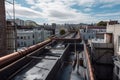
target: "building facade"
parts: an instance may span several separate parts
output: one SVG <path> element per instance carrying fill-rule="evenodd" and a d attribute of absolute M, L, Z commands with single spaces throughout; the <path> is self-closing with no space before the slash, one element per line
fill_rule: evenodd
<path fill-rule="evenodd" d="M 48 31 L 43 29 L 29 29 L 31 30 L 27 29 L 18 29 L 17 32 L 17 42 L 18 48 L 24 47 L 28 47 L 32 45 L 36 44 L 48 38 L 49 36 L 50 38 L 51 32 L 52 31 Z"/>
<path fill-rule="evenodd" d="M 27 30 L 17 30 L 17 43 L 18 47 L 27 47 L 34 44 L 34 36 L 33 31 L 29 30 L 25 31 Z"/>
<path fill-rule="evenodd" d="M 112 24 L 114 25 L 107 24 L 107 31 L 108 33 L 112 33 L 113 34 L 114 48 L 114 54 L 116 55 L 120 55 L 120 24 Z"/>
<path fill-rule="evenodd" d="M 25 26 L 25 21 L 21 19 L 17 18 L 16 20 L 15 18 L 15 24 L 18 26 Z M 12 22 L 12 24 L 14 24 L 14 20 L 12 19 L 10 19 L 6 20 Z"/>
<path fill-rule="evenodd" d="M 96 26 L 83 26 L 85 27 L 81 27 L 80 30 L 81 35 L 82 39 L 86 40 L 90 39 L 94 39 L 98 37 L 99 36 L 100 36 L 103 37 L 100 35 L 106 32 L 106 27 L 104 26 L 100 27 Z M 99 38 L 100 38 L 101 37 L 99 37 Z"/>
<path fill-rule="evenodd" d="M 114 46 L 114 55 L 113 59 L 114 63 L 113 78 L 113 80 L 120 80 L 120 24 L 116 21 L 111 23 L 109 22 L 107 25 L 107 32 L 112 34 L 113 37 L 112 38 Z"/>

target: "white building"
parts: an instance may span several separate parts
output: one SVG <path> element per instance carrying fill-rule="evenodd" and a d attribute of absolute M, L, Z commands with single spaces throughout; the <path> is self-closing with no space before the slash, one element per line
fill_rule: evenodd
<path fill-rule="evenodd" d="M 60 27 L 57 26 L 55 30 L 55 34 L 56 36 L 60 36 Z"/>
<path fill-rule="evenodd" d="M 48 38 L 49 36 L 50 38 L 51 32 L 52 31 L 48 31 L 43 29 L 39 30 L 38 29 L 28 30 L 24 29 L 20 29 L 18 30 L 17 31 L 17 40 L 18 48 L 25 47 L 27 47 L 33 45 L 42 41 Z"/>
<path fill-rule="evenodd" d="M 44 40 L 50 37 L 51 33 L 51 31 L 44 30 Z"/>
<path fill-rule="evenodd" d="M 114 48 L 114 54 L 116 55 L 120 55 L 120 24 L 116 24 L 112 25 L 107 24 L 107 31 L 108 33 L 112 33 L 113 34 Z"/>
<path fill-rule="evenodd" d="M 117 24 L 107 24 L 107 32 L 111 33 L 113 36 L 114 49 L 114 53 L 115 57 L 113 58 L 114 62 L 114 66 L 113 75 L 113 80 L 120 80 L 120 24 L 116 23 Z"/>
<path fill-rule="evenodd" d="M 106 32 L 106 31 L 105 27 L 101 27 L 91 26 L 87 26 L 85 27 L 81 27 L 80 30 L 81 35 L 82 39 L 86 40 L 90 39 L 94 39 L 98 36 L 95 34 Z"/>
<path fill-rule="evenodd" d="M 35 44 L 35 40 L 34 37 L 35 39 L 34 31 L 30 30 L 25 31 L 27 30 L 17 30 L 17 41 L 18 47 L 27 47 L 31 45 Z"/>

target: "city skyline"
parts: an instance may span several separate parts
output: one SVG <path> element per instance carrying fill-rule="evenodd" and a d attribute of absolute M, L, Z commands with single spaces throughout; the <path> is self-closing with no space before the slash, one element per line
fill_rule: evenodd
<path fill-rule="evenodd" d="M 93 23 L 98 22 L 102 20 L 105 21 L 112 20 L 116 20 L 120 21 L 120 15 L 119 17 L 120 12 L 119 10 L 120 4 L 120 0 L 98 0 L 100 1 L 96 0 L 63 0 L 15 0 L 15 12 L 16 18 L 19 18 L 25 20 L 32 20 L 38 23 L 38 24 L 49 23 L 47 24 L 54 23 L 73 23 Z M 12 15 L 13 6 L 10 4 L 6 2 L 6 10 L 12 17 L 13 13 Z M 7 18 L 10 18 L 8 14 L 6 13 Z M 6 0 L 11 2 L 13 1 L 11 0 Z"/>

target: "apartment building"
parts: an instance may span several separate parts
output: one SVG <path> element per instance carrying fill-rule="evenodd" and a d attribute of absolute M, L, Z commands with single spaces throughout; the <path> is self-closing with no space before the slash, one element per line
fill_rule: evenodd
<path fill-rule="evenodd" d="M 25 21 L 21 19 L 17 18 L 16 20 L 15 18 L 15 22 L 17 26 L 25 26 Z M 14 24 L 14 20 L 12 19 L 8 19 L 6 20 L 12 22 L 12 24 Z"/>
<path fill-rule="evenodd" d="M 80 27 L 80 30 L 82 39 L 86 40 L 90 39 L 94 39 L 98 37 L 96 36 L 101 36 L 102 34 L 106 32 L 106 27 L 104 26 L 82 26 L 84 27 Z"/>
<path fill-rule="evenodd" d="M 48 31 L 43 29 L 18 29 L 17 32 L 17 42 L 18 48 L 25 47 L 27 47 L 33 45 L 42 41 L 48 38 L 49 36 L 50 38 L 51 32 L 52 31 Z"/>
<path fill-rule="evenodd" d="M 113 59 L 114 63 L 113 76 L 113 80 L 120 80 L 120 25 L 117 21 L 113 21 L 108 23 L 107 24 L 107 32 L 112 34 L 113 36 L 112 40 L 113 38 L 114 50 L 114 55 Z"/>
<path fill-rule="evenodd" d="M 105 30 L 109 33 L 112 33 L 113 35 L 113 37 L 114 41 L 113 39 L 114 43 L 114 54 L 116 55 L 120 55 L 120 24 L 112 24 L 108 23 L 107 25 L 107 29 Z"/>

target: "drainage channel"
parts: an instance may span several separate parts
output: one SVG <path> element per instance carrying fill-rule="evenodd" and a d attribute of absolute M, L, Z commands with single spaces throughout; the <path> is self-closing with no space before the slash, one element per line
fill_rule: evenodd
<path fill-rule="evenodd" d="M 80 72 L 85 69 L 82 68 L 84 67 L 82 67 L 79 65 L 78 65 L 76 61 L 75 54 L 76 53 L 72 52 L 68 51 L 70 52 L 67 54 L 69 54 L 66 58 L 61 66 L 61 69 L 59 71 L 55 80 L 85 80 L 83 78 L 79 72 L 80 70 Z M 79 53 L 78 54 L 79 56 L 82 51 Z M 79 68 L 77 67 L 79 66 L 79 67 Z M 78 70 L 76 69 L 80 69 Z"/>

